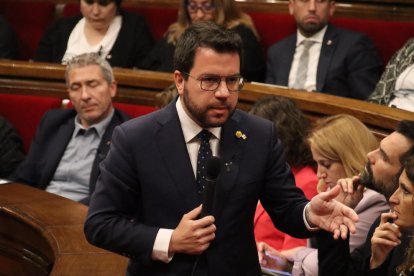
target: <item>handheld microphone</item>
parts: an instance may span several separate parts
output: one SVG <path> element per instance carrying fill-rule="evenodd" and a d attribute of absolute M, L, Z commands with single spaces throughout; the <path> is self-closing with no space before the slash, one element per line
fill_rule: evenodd
<path fill-rule="evenodd" d="M 216 156 L 212 156 L 206 163 L 206 182 L 203 194 L 203 201 L 201 214 L 201 218 L 212 214 L 212 212 L 214 201 L 215 188 L 217 183 L 217 179 L 221 169 L 220 159 Z"/>

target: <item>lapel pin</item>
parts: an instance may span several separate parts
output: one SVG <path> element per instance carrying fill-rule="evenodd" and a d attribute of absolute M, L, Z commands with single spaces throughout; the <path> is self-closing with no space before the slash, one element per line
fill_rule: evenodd
<path fill-rule="evenodd" d="M 247 138 L 247 136 L 242 132 L 238 130 L 238 131 L 235 132 L 235 136 L 239 139 L 241 139 L 246 140 Z"/>
<path fill-rule="evenodd" d="M 332 40 L 328 40 L 326 44 L 328 45 L 328 46 L 332 44 Z"/>

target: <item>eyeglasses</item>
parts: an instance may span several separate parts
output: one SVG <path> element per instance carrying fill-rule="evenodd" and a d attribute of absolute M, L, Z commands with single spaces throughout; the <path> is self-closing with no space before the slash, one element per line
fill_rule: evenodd
<path fill-rule="evenodd" d="M 191 13 L 196 13 L 199 9 L 204 13 L 211 13 L 215 10 L 215 6 L 213 3 L 209 2 L 205 2 L 199 5 L 197 3 L 193 2 L 189 2 L 187 5 L 188 12 Z"/>
<path fill-rule="evenodd" d="M 99 3 L 97 4 L 101 6 L 106 6 L 115 1 L 113 0 L 83 0 L 87 5 L 91 5 L 95 3 Z"/>
<path fill-rule="evenodd" d="M 208 75 L 204 75 L 197 77 L 192 76 L 188 73 L 182 73 L 198 81 L 200 81 L 200 88 L 205 91 L 216 91 L 219 87 L 222 80 L 224 79 L 226 85 L 229 92 L 238 92 L 243 88 L 244 84 L 244 80 L 242 76 L 240 75 L 226 76 Z"/>

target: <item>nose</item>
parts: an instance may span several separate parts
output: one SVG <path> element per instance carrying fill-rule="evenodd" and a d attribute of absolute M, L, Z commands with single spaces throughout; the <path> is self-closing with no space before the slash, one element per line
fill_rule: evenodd
<path fill-rule="evenodd" d="M 317 175 L 318 179 L 325 179 L 327 176 L 326 172 L 321 166 L 317 166 Z"/>
<path fill-rule="evenodd" d="M 375 149 L 377 150 L 374 150 L 370 152 L 367 154 L 367 158 L 370 162 L 371 164 L 375 164 L 376 159 L 376 155 L 379 153 L 379 149 Z"/>
<path fill-rule="evenodd" d="M 92 5 L 92 13 L 95 14 L 95 15 L 100 13 L 100 7 L 98 3 L 96 2 L 95 1 Z"/>
<path fill-rule="evenodd" d="M 316 9 L 316 4 L 315 0 L 310 0 L 308 6 L 308 10 L 311 11 L 315 11 Z"/>
<path fill-rule="evenodd" d="M 205 14 L 202 10 L 201 8 L 197 8 L 196 15 L 196 19 L 199 20 L 203 19 Z"/>
<path fill-rule="evenodd" d="M 81 90 L 81 99 L 85 101 L 89 99 L 90 97 L 89 89 L 85 86 L 83 86 Z"/>
<path fill-rule="evenodd" d="M 230 96 L 230 92 L 227 87 L 226 81 L 222 79 L 220 82 L 219 86 L 215 92 L 215 96 L 219 98 L 228 98 Z"/>
<path fill-rule="evenodd" d="M 398 193 L 400 188 L 398 188 L 391 196 L 389 199 L 389 201 L 390 205 L 394 206 L 399 204 L 399 200 Z"/>

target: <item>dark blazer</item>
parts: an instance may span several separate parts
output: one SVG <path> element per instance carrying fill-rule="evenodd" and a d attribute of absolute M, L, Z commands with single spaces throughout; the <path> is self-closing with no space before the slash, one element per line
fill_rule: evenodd
<path fill-rule="evenodd" d="M 257 38 L 250 28 L 242 24 L 240 24 L 232 28 L 241 38 L 243 43 L 242 63 L 241 70 L 242 75 L 246 81 L 254 81 L 263 82 L 265 73 L 265 62 L 263 54 L 263 50 Z M 140 68 L 148 70 L 167 72 L 173 72 L 174 68 L 173 63 L 173 58 L 175 49 L 175 45 L 171 43 L 168 43 L 168 33 L 162 37 L 162 39 L 157 42 L 153 49 L 144 60 L 140 66 Z"/>
<path fill-rule="evenodd" d="M 329 24 L 323 40 L 317 71 L 316 91 L 339 96 L 364 100 L 370 95 L 379 79 L 382 71 L 382 62 L 377 52 L 370 39 L 364 34 L 334 27 L 335 26 Z M 266 83 L 288 86 L 290 72 L 296 48 L 297 33 L 269 47 L 268 55 L 266 79 Z"/>
<path fill-rule="evenodd" d="M 23 149 L 22 140 L 13 127 L 4 117 L 0 116 L 0 178 L 6 178 L 15 171 L 19 164 L 24 160 L 25 156 Z"/>
<path fill-rule="evenodd" d="M 375 230 L 379 225 L 380 221 L 380 217 L 378 217 L 371 227 L 364 244 L 357 248 L 350 255 L 349 244 L 349 240 L 341 240 L 343 239 L 334 240 L 331 233 L 320 231 L 317 236 L 319 267 L 319 276 L 326 276 L 336 275 L 347 276 L 364 276 L 368 275 L 389 276 L 395 276 L 397 266 L 405 260 L 405 252 L 410 240 L 410 234 L 402 231 L 401 244 L 395 247 L 390 253 L 386 261 L 381 266 L 376 269 L 372 270 L 369 269 L 369 263 L 371 255 L 371 239 Z"/>
<path fill-rule="evenodd" d="M 0 17 L 0 58 L 3 59 L 15 59 L 19 58 L 19 44 L 17 36 L 7 21 L 1 16 Z"/>
<path fill-rule="evenodd" d="M 22 182 L 41 189 L 45 189 L 49 184 L 53 177 L 66 148 L 72 136 L 75 127 L 74 120 L 77 113 L 74 109 L 62 110 L 64 109 L 57 109 L 46 112 L 42 119 L 37 130 L 34 140 L 33 140 L 28 154 L 23 163 L 19 166 L 13 179 L 15 182 Z M 90 179 L 90 195 L 94 191 L 99 172 L 99 163 L 105 158 L 110 146 L 113 129 L 118 125 L 128 120 L 130 118 L 121 111 L 115 110 L 114 115 L 104 134 L 100 143 L 98 149 L 92 168 Z M 84 205 L 89 203 L 89 197 L 81 201 Z"/>
<path fill-rule="evenodd" d="M 137 67 L 152 48 L 153 40 L 148 27 L 143 18 L 139 15 L 122 11 L 122 25 L 117 38 L 110 52 L 106 57 L 112 67 L 119 67 L 130 68 Z M 66 50 L 70 34 L 82 16 L 75 16 L 60 19 L 48 28 L 41 40 L 38 48 L 33 59 L 36 61 L 47 62 L 61 63 Z"/>
<path fill-rule="evenodd" d="M 196 182 L 174 102 L 163 109 L 125 123 L 115 129 L 110 150 L 107 157 L 101 165 L 101 173 L 91 200 L 87 219 L 85 223 L 85 235 L 92 244 L 131 257 L 128 270 L 131 275 L 190 275 L 197 256 L 177 253 L 169 264 L 151 259 L 152 250 L 159 228 L 175 229 L 183 215 L 199 205 L 202 201 Z M 217 183 L 213 213 L 217 229 L 215 238 L 198 263 L 197 269 L 207 269 L 210 275 L 261 275 L 253 229 L 253 219 L 257 203 L 259 198 L 269 214 L 275 221 L 279 229 L 297 237 L 305 237 L 309 235 L 303 220 L 303 208 L 307 202 L 302 191 L 295 186 L 290 168 L 284 160 L 282 147 L 276 136 L 273 125 L 268 121 L 241 111 L 237 110 L 222 128 L 220 144 L 221 172 Z M 246 139 L 236 138 L 235 131 L 240 131 L 246 135 Z"/>

